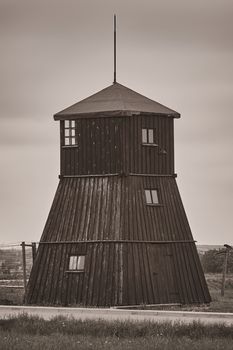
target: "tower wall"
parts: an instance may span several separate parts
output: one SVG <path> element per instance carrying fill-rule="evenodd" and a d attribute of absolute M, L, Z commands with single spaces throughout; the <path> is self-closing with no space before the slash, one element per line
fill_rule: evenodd
<path fill-rule="evenodd" d="M 77 145 L 69 146 L 64 145 L 64 121 L 60 121 L 61 135 L 61 175 L 69 176 L 74 175 L 99 174 L 133 173 L 144 174 L 174 174 L 174 151 L 173 118 L 169 117 L 159 116 L 134 115 L 126 117 L 117 117 L 113 118 L 109 117 L 83 118 L 75 119 L 76 141 Z M 142 129 L 152 129 L 154 132 L 154 145 L 142 144 Z"/>
<path fill-rule="evenodd" d="M 200 303 L 209 302 L 210 298 L 196 249 L 176 184 L 175 178 L 171 177 L 121 176 L 114 176 L 79 178 L 65 178 L 61 179 L 43 234 L 28 286 L 27 302 L 33 304 L 91 305 L 98 306 L 146 304 L 169 303 Z M 69 259 L 71 255 L 85 255 L 85 264 L 83 272 L 69 271 Z M 145 188 L 157 188 L 160 202 L 157 206 L 146 204 Z"/>
<path fill-rule="evenodd" d="M 193 238 L 177 187 L 174 171 L 174 144 L 173 121 L 179 114 L 117 83 L 55 115 L 55 119 L 60 121 L 61 149 L 61 160 L 60 181 L 42 236 L 27 288 L 26 301 L 30 304 L 53 305 L 81 305 L 100 306 L 171 303 L 209 303 L 210 297 Z"/>

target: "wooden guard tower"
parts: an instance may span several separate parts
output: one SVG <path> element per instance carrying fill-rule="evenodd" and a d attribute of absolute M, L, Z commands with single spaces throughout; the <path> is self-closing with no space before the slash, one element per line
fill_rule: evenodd
<path fill-rule="evenodd" d="M 176 303 L 188 304 L 195 303 L 209 303 L 210 297 L 195 245 L 175 180 L 174 165 L 174 145 L 173 120 L 180 117 L 178 113 L 116 82 L 116 16 L 114 16 L 114 84 L 54 115 L 54 119 L 60 121 L 60 148 L 61 160 L 60 181 L 39 246 L 29 281 L 26 294 L 26 302 L 30 304 L 107 306 L 121 305 Z"/>
<path fill-rule="evenodd" d="M 60 139 L 61 167 L 59 184 L 40 243 L 27 288 L 26 301 L 30 304 L 90 305 L 96 306 L 172 303 L 209 303 L 210 297 L 193 238 L 177 187 L 174 170 L 174 142 L 173 125 L 174 119 L 180 117 L 179 113 L 151 100 L 116 82 L 114 84 L 54 115 L 54 119 L 60 121 Z"/>

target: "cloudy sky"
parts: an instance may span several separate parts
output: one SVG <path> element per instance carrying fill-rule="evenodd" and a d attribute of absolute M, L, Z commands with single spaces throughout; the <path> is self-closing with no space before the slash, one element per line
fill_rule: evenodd
<path fill-rule="evenodd" d="M 0 210 L 0 242 L 39 241 L 58 183 L 59 165 L 59 133 L 58 122 L 53 121 L 53 114 L 111 84 L 113 80 L 113 36 L 112 27 L 113 13 L 117 14 L 118 29 L 117 36 L 118 55 L 117 70 L 117 81 L 181 113 L 181 119 L 175 121 L 175 143 L 177 180 L 194 237 L 201 244 L 233 244 L 233 156 L 233 4 L 233 0 L 117 0 L 0 0 Z"/>

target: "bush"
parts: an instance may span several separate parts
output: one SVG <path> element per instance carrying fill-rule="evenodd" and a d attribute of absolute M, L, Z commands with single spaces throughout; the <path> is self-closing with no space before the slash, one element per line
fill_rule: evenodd
<path fill-rule="evenodd" d="M 205 273 L 221 273 L 223 270 L 224 261 L 225 257 L 225 249 L 213 249 L 207 251 L 200 257 L 203 269 Z M 233 273 L 233 255 L 230 251 L 228 262 L 228 271 L 226 272 Z"/>

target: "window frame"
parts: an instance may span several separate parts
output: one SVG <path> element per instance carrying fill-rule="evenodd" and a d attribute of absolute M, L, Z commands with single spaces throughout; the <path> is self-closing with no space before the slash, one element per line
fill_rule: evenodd
<path fill-rule="evenodd" d="M 142 128 L 142 135 L 141 133 L 142 141 L 142 145 L 147 146 L 158 146 L 158 145 L 155 141 L 155 137 L 156 129 L 154 128 Z"/>
<path fill-rule="evenodd" d="M 161 206 L 160 200 L 159 197 L 159 192 L 157 188 L 145 188 L 144 191 L 145 195 L 146 205 L 151 206 Z"/>
<path fill-rule="evenodd" d="M 85 265 L 86 255 L 84 254 L 73 254 L 69 255 L 69 256 L 67 273 L 83 273 L 85 270 Z M 82 266 L 80 267 L 79 268 L 79 263 Z"/>
<path fill-rule="evenodd" d="M 70 120 L 66 119 L 65 121 L 64 119 L 63 130 L 63 147 L 77 147 L 77 137 L 76 122 L 74 119 Z"/>

